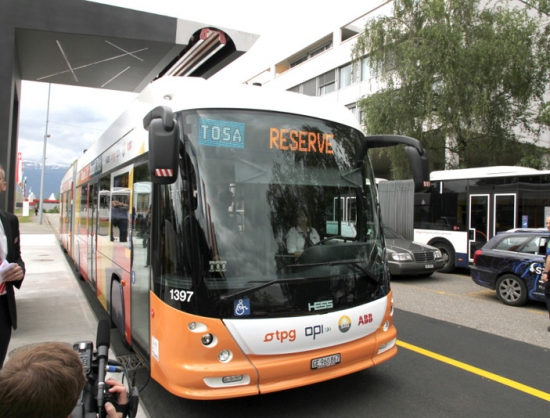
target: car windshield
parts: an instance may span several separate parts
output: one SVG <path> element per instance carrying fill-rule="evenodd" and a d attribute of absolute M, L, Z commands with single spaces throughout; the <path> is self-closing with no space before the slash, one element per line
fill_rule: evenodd
<path fill-rule="evenodd" d="M 386 225 L 384 225 L 384 235 L 386 239 L 404 239 L 403 237 Z"/>
<path fill-rule="evenodd" d="M 390 291 L 385 272 L 385 255 L 381 243 L 375 183 L 362 134 L 352 128 L 325 121 L 285 114 L 254 111 L 204 110 L 180 114 L 178 119 L 183 135 L 184 146 L 180 158 L 180 176 L 175 184 L 160 187 L 160 210 L 164 215 L 161 220 L 160 271 L 155 273 L 155 292 L 175 308 L 208 316 L 236 317 L 236 304 L 244 304 L 257 316 L 275 316 L 317 311 L 317 306 L 345 309 L 382 297 Z M 171 297 L 177 289 L 192 290 L 197 297 L 191 303 L 175 300 Z"/>

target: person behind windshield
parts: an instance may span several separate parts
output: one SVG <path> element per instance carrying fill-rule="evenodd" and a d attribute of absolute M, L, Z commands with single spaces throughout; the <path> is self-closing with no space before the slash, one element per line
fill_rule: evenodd
<path fill-rule="evenodd" d="M 294 220 L 294 226 L 288 231 L 286 243 L 288 253 L 293 254 L 296 258 L 300 257 L 305 249 L 319 243 L 320 237 L 317 231 L 311 225 L 311 221 L 306 210 L 300 207 L 296 212 Z"/>

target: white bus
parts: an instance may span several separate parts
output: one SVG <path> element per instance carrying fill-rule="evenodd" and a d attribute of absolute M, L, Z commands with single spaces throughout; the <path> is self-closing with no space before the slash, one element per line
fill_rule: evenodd
<path fill-rule="evenodd" d="M 473 259 L 475 251 L 491 238 L 500 232 L 515 228 L 538 228 L 545 227 L 545 218 L 550 215 L 550 171 L 541 171 L 531 168 L 506 166 L 436 171 L 430 174 L 431 187 L 427 192 L 415 193 L 414 230 L 414 241 L 431 245 L 440 249 L 447 261 L 443 271 L 448 273 L 458 267 L 468 268 Z"/>

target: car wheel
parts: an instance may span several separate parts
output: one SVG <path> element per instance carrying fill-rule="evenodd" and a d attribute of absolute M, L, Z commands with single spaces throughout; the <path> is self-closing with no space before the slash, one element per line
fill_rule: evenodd
<path fill-rule="evenodd" d="M 496 286 L 497 297 L 506 305 L 515 306 L 521 306 L 525 304 L 527 300 L 527 289 L 523 281 L 515 275 L 509 274 L 505 274 L 498 279 Z"/>
<path fill-rule="evenodd" d="M 445 243 L 441 242 L 437 242 L 429 245 L 437 248 L 441 251 L 442 257 L 445 262 L 444 267 L 438 271 L 448 273 L 449 273 L 455 270 L 455 253 L 453 248 L 449 245 Z"/>

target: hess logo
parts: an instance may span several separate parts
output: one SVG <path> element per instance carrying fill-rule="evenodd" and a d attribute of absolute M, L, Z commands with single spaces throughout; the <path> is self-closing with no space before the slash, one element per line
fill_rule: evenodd
<path fill-rule="evenodd" d="M 333 304 L 332 300 L 327 300 L 325 301 L 318 301 L 313 303 L 308 303 L 308 311 L 315 311 L 320 310 L 329 309 L 333 308 Z"/>
<path fill-rule="evenodd" d="M 345 316 L 340 317 L 339 321 L 338 322 L 338 327 L 340 331 L 340 332 L 345 333 L 349 331 L 351 327 L 351 319 L 347 316 L 343 315 Z"/>
<path fill-rule="evenodd" d="M 282 343 L 286 340 L 290 341 L 291 342 L 295 341 L 296 337 L 296 332 L 295 330 L 285 331 L 278 331 L 278 330 L 274 333 L 267 333 L 264 338 L 264 342 L 270 342 L 274 340 L 278 340 L 281 344 Z"/>

